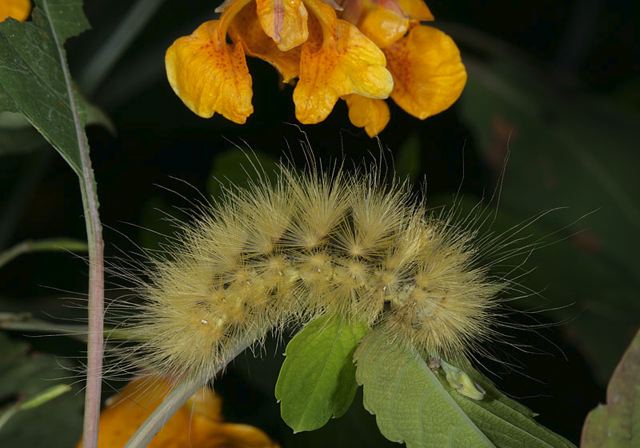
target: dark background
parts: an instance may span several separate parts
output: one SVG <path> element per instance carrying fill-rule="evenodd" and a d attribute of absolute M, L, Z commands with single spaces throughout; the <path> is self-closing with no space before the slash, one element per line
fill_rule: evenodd
<path fill-rule="evenodd" d="M 214 175 L 243 183 L 242 154 L 237 147 L 251 148 L 266 167 L 286 154 L 303 166 L 302 141 L 309 141 L 318 159 L 343 158 L 358 165 L 382 155 L 393 162 L 399 175 L 427 185 L 430 204 L 448 203 L 460 187 L 467 208 L 502 186 L 495 227 L 500 232 L 538 213 L 561 207 L 527 229 L 535 238 L 550 235 L 552 244 L 535 252 L 526 265 L 534 270 L 520 281 L 541 294 L 515 302 L 514 307 L 536 313 L 514 318 L 526 325 L 533 315 L 541 325 L 533 331 L 517 332 L 518 341 L 532 345 L 532 353 L 521 353 L 506 344 L 491 347 L 502 359 L 516 364 L 485 362 L 485 370 L 502 390 L 538 412 L 540 422 L 577 443 L 585 415 L 602 400 L 608 377 L 639 324 L 640 227 L 637 129 L 640 106 L 638 2 L 591 0 L 567 2 L 433 1 L 428 4 L 438 20 L 435 25 L 450 33 L 461 48 L 470 79 L 458 104 L 425 122 L 414 119 L 392 104 L 392 121 L 376 141 L 348 123 L 346 107 L 340 102 L 324 124 L 296 127 L 290 87 L 280 86 L 276 72 L 264 62 L 250 59 L 255 111 L 245 126 L 238 126 L 218 116 L 204 121 L 185 109 L 164 78 L 163 53 L 170 43 L 213 15 L 213 1 L 165 1 L 109 72 L 98 83 L 86 71 L 127 14 L 130 2 L 89 1 L 84 8 L 94 29 L 68 43 L 69 59 L 81 89 L 110 116 L 117 133 L 95 126 L 88 128 L 109 258 L 117 263 L 118 250 L 134 251 L 133 241 L 155 248 L 159 239 L 152 231 L 171 233 L 162 210 L 189 219 L 177 208 L 191 207 L 186 199 L 220 192 Z M 22 149 L 6 146 L 0 153 L 0 251 L 22 240 L 60 236 L 85 238 L 81 203 L 75 175 L 51 149 L 25 132 Z M 268 341 L 263 360 L 240 357 L 219 384 L 227 419 L 258 425 L 285 446 L 383 446 L 387 444 L 377 433 L 372 418 L 361 410 L 359 396 L 348 415 L 313 433 L 293 435 L 280 419 L 273 391 L 283 347 Z M 0 270 L 0 311 L 28 311 L 47 319 L 82 319 L 82 312 L 59 296 L 81 298 L 87 283 L 85 260 L 65 253 L 25 255 Z M 28 341 L 32 353 L 54 353 L 77 367 L 83 346 L 69 337 L 35 338 L 14 330 L 10 339 Z M 64 446 L 79 436 L 80 420 L 76 394 L 64 438 L 50 446 Z M 21 431 L 19 418 L 13 431 L 26 441 L 34 431 Z"/>

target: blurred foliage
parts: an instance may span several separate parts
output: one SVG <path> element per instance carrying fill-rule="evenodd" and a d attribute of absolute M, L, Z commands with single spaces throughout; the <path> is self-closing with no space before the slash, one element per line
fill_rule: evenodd
<path fill-rule="evenodd" d="M 581 442 L 581 448 L 631 448 L 640 445 L 640 332 L 638 332 L 618 365 L 609 383 L 607 391 L 607 404 L 599 406 L 589 413 L 584 425 Z"/>
<path fill-rule="evenodd" d="M 635 195 L 640 191 L 640 182 L 635 167 L 640 166 L 640 155 L 633 149 L 640 117 L 632 113 L 621 113 L 605 100 L 576 95 L 564 96 L 542 78 L 533 76 L 535 69 L 514 49 L 506 50 L 489 39 L 479 49 L 490 53 L 489 62 L 467 58 L 470 80 L 462 101 L 462 114 L 473 128 L 484 158 L 494 173 L 506 172 L 498 181 L 500 193 L 499 212 L 496 229 L 505 230 L 541 211 L 567 206 L 567 212 L 551 212 L 535 226 L 538 233 L 560 231 L 557 245 L 534 253 L 529 263 L 538 269 L 525 279 L 528 286 L 543 293 L 553 308 L 568 307 L 551 312 L 558 321 L 580 315 L 565 328 L 591 362 L 600 381 L 606 381 L 629 337 L 640 324 L 640 302 L 637 297 L 640 280 L 640 259 L 635 255 L 640 249 L 640 238 L 634 237 L 640 229 L 640 209 Z M 605 332 L 609 335 L 606 339 L 600 336 Z"/>
<path fill-rule="evenodd" d="M 73 446 L 81 431 L 82 425 L 82 413 L 83 395 L 73 391 L 47 401 L 38 406 L 28 406 L 13 415 L 0 429 L 0 446 L 15 447 L 66 447 Z M 9 338 L 0 333 L 0 393 L 1 413 L 7 412 L 18 403 L 23 403 L 50 389 L 56 384 L 73 382 L 73 374 L 64 368 L 60 361 L 53 356 L 32 352 L 27 344 Z"/>

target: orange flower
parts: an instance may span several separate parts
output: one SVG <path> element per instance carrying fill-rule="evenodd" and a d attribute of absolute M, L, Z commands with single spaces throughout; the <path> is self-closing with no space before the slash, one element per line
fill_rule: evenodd
<path fill-rule="evenodd" d="M 279 446 L 260 430 L 248 425 L 223 423 L 221 413 L 221 400 L 210 389 L 205 387 L 191 397 L 189 401 L 171 417 L 149 445 L 150 448 L 172 447 L 179 448 L 276 448 Z M 170 383 L 159 377 L 146 377 L 132 381 L 114 397 L 108 400 L 108 405 L 101 413 L 98 444 L 99 448 L 122 448 L 136 430 L 162 401 L 170 389 Z M 81 440 L 76 448 L 82 448 Z"/>
<path fill-rule="evenodd" d="M 380 133 L 386 126 L 390 118 L 390 113 L 389 108 L 385 101 L 378 99 L 372 99 L 356 95 L 348 95 L 344 97 L 349 110 L 349 119 L 354 126 L 364 128 L 367 134 L 372 137 Z"/>
<path fill-rule="evenodd" d="M 365 129 L 371 137 L 383 130 L 390 118 L 388 108 L 382 100 L 390 96 L 406 111 L 419 118 L 425 118 L 446 109 L 458 98 L 465 83 L 466 75 L 458 50 L 449 37 L 435 29 L 420 25 L 420 20 L 433 20 L 433 16 L 422 0 L 343 0 L 338 14 L 332 0 L 227 0 L 216 11 L 221 12 L 220 19 L 205 22 L 189 36 L 177 39 L 167 51 L 165 61 L 168 79 L 175 92 L 195 114 L 207 118 L 219 113 L 237 123 L 243 124 L 252 112 L 252 81 L 246 65 L 245 54 L 263 59 L 275 67 L 287 83 L 296 83 L 293 94 L 297 120 L 306 125 L 321 122 L 329 115 L 340 97 L 347 102 L 352 123 Z"/>
<path fill-rule="evenodd" d="M 26 21 L 29 16 L 31 12 L 31 4 L 30 0 L 0 0 L 0 22 L 4 21 L 8 18 L 12 18 L 19 21 Z"/>
<path fill-rule="evenodd" d="M 394 88 L 390 97 L 404 110 L 417 118 L 424 119 L 447 109 L 459 98 L 466 82 L 466 72 L 457 47 L 451 38 L 438 29 L 420 24 L 420 21 L 433 21 L 433 16 L 425 4 L 420 0 L 364 0 L 356 6 L 345 10 L 344 14 L 361 29 L 363 33 L 383 49 L 387 60 L 387 67 L 392 74 L 394 81 Z M 352 116 L 358 116 L 357 112 L 352 113 L 353 101 L 348 101 L 351 121 L 355 126 L 361 126 L 353 120 Z M 378 122 L 377 126 L 381 129 L 385 127 Z M 365 127 L 369 135 L 373 134 Z"/>

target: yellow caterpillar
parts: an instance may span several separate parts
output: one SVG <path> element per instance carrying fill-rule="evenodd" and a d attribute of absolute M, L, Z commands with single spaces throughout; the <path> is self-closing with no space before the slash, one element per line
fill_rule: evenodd
<path fill-rule="evenodd" d="M 143 307 L 126 325 L 142 344 L 134 349 L 137 362 L 178 378 L 210 378 L 234 355 L 239 341 L 255 341 L 290 324 L 302 324 L 319 315 L 330 314 L 375 325 L 386 324 L 391 338 L 411 344 L 427 356 L 448 358 L 464 356 L 474 344 L 489 337 L 493 331 L 496 297 L 504 285 L 489 278 L 486 268 L 479 266 L 473 232 L 455 226 L 445 217 L 429 216 L 424 203 L 412 197 L 406 184 L 395 181 L 387 182 L 378 171 L 348 175 L 340 169 L 316 170 L 300 173 L 281 165 L 274 183 L 260 176 L 246 189 L 231 190 L 194 225 L 183 228 L 183 236 L 168 253 L 173 255 L 155 258 L 148 280 L 142 285 Z"/>

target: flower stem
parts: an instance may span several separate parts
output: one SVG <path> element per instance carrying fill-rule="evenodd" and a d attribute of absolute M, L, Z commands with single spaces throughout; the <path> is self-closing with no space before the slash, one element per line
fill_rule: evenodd
<path fill-rule="evenodd" d="M 129 440 L 125 448 L 146 448 L 163 426 L 182 405 L 207 382 L 210 378 L 198 379 L 188 379 L 179 384 L 162 402 L 139 428 L 136 432 Z M 236 345 L 227 358 L 216 367 L 215 376 L 225 368 L 229 362 L 230 362 L 252 344 L 254 340 L 246 341 L 246 340 Z"/>

